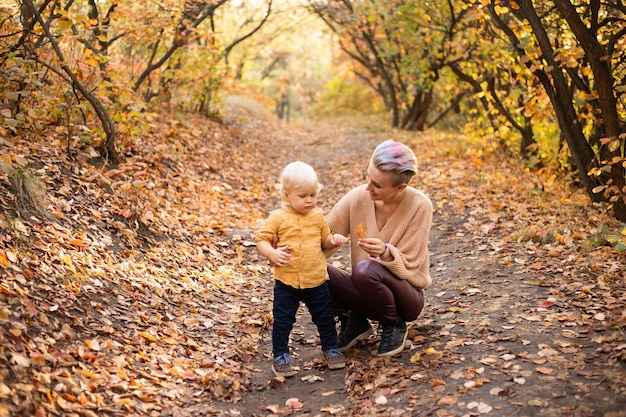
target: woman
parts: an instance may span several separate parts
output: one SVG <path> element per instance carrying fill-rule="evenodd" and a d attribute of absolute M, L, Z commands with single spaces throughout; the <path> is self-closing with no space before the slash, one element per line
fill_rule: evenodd
<path fill-rule="evenodd" d="M 424 193 L 408 185 L 417 172 L 417 162 L 414 154 L 406 145 L 389 140 L 377 146 L 372 155 L 367 170 L 366 183 L 351 190 L 332 208 L 327 217 L 328 224 L 334 233 L 350 236 L 351 273 L 328 264 L 329 287 L 333 300 L 333 310 L 339 317 L 341 325 L 338 341 L 339 351 L 344 352 L 373 333 L 373 329 L 368 319 L 378 321 L 382 328 L 382 333 L 378 356 L 392 356 L 402 351 L 407 337 L 406 321 L 413 321 L 419 316 L 424 304 L 423 290 L 430 286 L 428 241 L 432 220 L 432 203 Z"/>

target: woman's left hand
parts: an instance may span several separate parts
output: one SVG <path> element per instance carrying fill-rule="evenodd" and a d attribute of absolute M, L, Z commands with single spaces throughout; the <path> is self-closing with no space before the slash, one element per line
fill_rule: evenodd
<path fill-rule="evenodd" d="M 369 256 L 374 257 L 378 257 L 385 252 L 385 243 L 381 240 L 377 238 L 362 238 L 358 240 L 357 245 L 366 252 Z"/>

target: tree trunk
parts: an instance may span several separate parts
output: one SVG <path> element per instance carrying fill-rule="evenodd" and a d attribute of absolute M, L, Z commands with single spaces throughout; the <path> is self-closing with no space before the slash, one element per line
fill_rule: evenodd
<path fill-rule="evenodd" d="M 578 169 L 579 176 L 591 200 L 596 202 L 602 200 L 601 196 L 592 191 L 598 183 L 588 175 L 589 170 L 596 164 L 594 151 L 588 142 L 584 134 L 573 105 L 573 97 L 558 62 L 555 61 L 552 46 L 544 27 L 533 6 L 531 0 L 519 0 L 520 9 L 515 12 L 520 20 L 527 19 L 532 28 L 541 51 L 542 57 L 550 68 L 551 81 L 547 74 L 540 70 L 535 70 L 535 74 L 544 87 L 555 111 L 559 125 Z"/>
<path fill-rule="evenodd" d="M 426 126 L 427 118 L 433 98 L 432 91 L 425 92 L 423 91 L 418 91 L 414 96 L 413 102 L 411 103 L 402 120 L 401 128 L 412 131 L 423 131 Z"/>
<path fill-rule="evenodd" d="M 554 0 L 558 10 L 568 23 L 570 28 L 585 52 L 594 76 L 594 84 L 598 97 L 599 111 L 596 111 L 597 119 L 595 126 L 600 138 L 618 138 L 622 132 L 619 121 L 619 115 L 617 109 L 617 100 L 614 94 L 613 85 L 613 78 L 610 63 L 609 54 L 598 41 L 597 36 L 583 24 L 576 9 L 569 0 Z M 609 177 L 613 185 L 618 187 L 617 198 L 613 201 L 615 217 L 622 221 L 626 220 L 626 192 L 624 188 L 626 172 L 622 163 L 612 163 Z M 599 146 L 600 163 L 622 157 L 621 153 L 624 149 L 622 145 L 612 150 L 607 146 Z M 597 10 L 599 6 L 598 0 L 592 0 Z"/>

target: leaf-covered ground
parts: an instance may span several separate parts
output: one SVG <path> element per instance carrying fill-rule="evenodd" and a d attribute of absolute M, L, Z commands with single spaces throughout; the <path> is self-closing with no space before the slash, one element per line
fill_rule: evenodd
<path fill-rule="evenodd" d="M 107 169 L 89 146 L 74 150 L 70 158 L 63 129 L 51 132 L 44 143 L 24 137 L 1 138 L 0 222 L 0 416 L 236 415 L 443 416 L 621 416 L 626 408 L 626 326 L 624 257 L 613 250 L 608 239 L 621 228 L 599 209 L 588 205 L 584 194 L 504 163 L 504 156 L 484 155 L 461 145 L 463 138 L 438 132 L 414 133 L 390 132 L 375 124 L 360 128 L 346 122 L 284 123 L 243 108 L 225 108 L 222 125 L 194 115 L 161 115 L 123 165 Z M 392 136 L 414 147 L 421 167 L 416 184 L 431 196 L 436 208 L 431 240 L 433 286 L 428 292 L 424 314 L 411 325 L 409 341 L 403 354 L 387 359 L 376 358 L 376 337 L 348 352 L 348 368 L 330 372 L 322 366 L 317 336 L 304 310 L 293 333 L 293 348 L 303 371 L 287 381 L 273 377 L 270 370 L 271 270 L 257 255 L 251 237 L 255 226 L 279 202 L 273 185 L 282 165 L 299 158 L 315 166 L 324 185 L 320 204 L 327 210 L 346 190 L 361 182 L 368 155 L 377 143 Z M 331 261 L 347 265 L 346 252 Z"/>

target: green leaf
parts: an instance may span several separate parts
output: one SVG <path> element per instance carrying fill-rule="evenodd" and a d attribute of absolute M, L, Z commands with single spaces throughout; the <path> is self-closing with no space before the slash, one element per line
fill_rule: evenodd
<path fill-rule="evenodd" d="M 68 17 L 67 16 L 63 16 L 59 18 L 58 23 L 58 29 L 62 31 L 67 30 L 72 28 L 73 24 L 72 20 Z"/>

